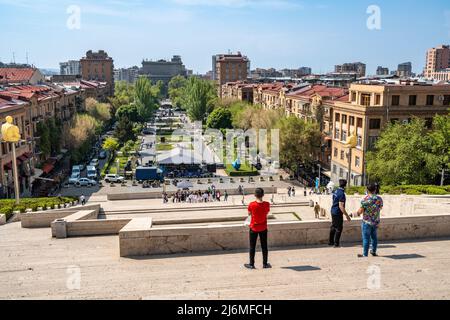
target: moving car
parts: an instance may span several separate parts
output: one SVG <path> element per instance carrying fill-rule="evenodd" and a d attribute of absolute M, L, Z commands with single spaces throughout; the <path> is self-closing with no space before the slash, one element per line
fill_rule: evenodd
<path fill-rule="evenodd" d="M 99 160 L 97 159 L 92 159 L 89 165 L 89 166 L 93 166 L 97 168 L 99 165 Z"/>
<path fill-rule="evenodd" d="M 86 178 L 80 178 L 76 183 L 75 185 L 78 187 L 86 187 L 96 186 L 97 184 L 98 183 L 94 180 L 93 180 Z"/>
<path fill-rule="evenodd" d="M 88 166 L 87 169 L 87 178 L 94 180 L 96 180 L 98 176 L 97 173 L 97 168 L 94 166 Z"/>
<path fill-rule="evenodd" d="M 117 183 L 122 183 L 125 179 L 125 178 L 117 174 L 107 174 L 105 177 L 105 182 L 110 183 L 110 182 Z"/>

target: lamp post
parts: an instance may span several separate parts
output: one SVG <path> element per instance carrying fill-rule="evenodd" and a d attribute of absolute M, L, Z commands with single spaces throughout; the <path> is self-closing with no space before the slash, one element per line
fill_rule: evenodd
<path fill-rule="evenodd" d="M 348 138 L 345 145 L 345 148 L 348 148 L 349 151 L 348 156 L 348 164 L 349 162 L 348 169 L 348 187 L 352 186 L 351 185 L 351 179 L 352 159 L 352 151 L 355 147 L 356 149 L 358 139 L 357 136 L 356 131 L 353 131 L 351 135 Z"/>
<path fill-rule="evenodd" d="M 21 138 L 19 128 L 13 124 L 13 118 L 10 116 L 6 116 L 6 123 L 2 125 L 1 129 L 2 137 L 3 142 L 11 144 L 12 154 L 13 159 L 12 160 L 12 165 L 14 181 L 15 193 L 15 198 L 17 206 L 20 202 L 20 193 L 18 177 L 18 171 L 15 144 L 19 142 Z"/>

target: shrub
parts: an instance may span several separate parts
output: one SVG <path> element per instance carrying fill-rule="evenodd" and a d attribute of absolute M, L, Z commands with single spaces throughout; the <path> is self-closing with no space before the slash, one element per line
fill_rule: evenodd
<path fill-rule="evenodd" d="M 14 199 L 6 199 L 0 200 L 0 213 L 5 213 L 8 220 L 14 211 L 25 212 L 26 209 L 31 209 L 35 211 L 40 207 L 44 208 L 44 211 L 48 207 L 54 207 L 54 205 L 58 205 L 77 200 L 73 197 L 49 197 L 47 198 L 27 198 L 21 199 L 20 204 L 16 205 Z"/>

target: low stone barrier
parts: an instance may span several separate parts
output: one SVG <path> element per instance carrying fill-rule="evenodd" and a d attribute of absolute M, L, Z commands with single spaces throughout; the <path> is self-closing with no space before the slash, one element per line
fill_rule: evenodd
<path fill-rule="evenodd" d="M 61 238 L 67 238 L 69 233 L 70 225 L 72 223 L 83 220 L 96 219 L 98 218 L 98 211 L 94 210 L 83 210 L 74 213 L 64 218 L 56 219 L 51 223 L 52 237 Z"/>
<path fill-rule="evenodd" d="M 170 254 L 232 250 L 248 248 L 248 230 L 243 224 L 239 224 L 222 226 L 218 225 L 185 227 L 155 227 L 150 223 L 134 219 L 119 232 L 120 256 L 125 257 Z M 439 215 L 435 216 L 421 216 L 390 218 L 383 219 L 379 232 L 380 241 L 395 240 L 403 240 L 446 237 L 450 237 L 450 215 Z M 313 245 L 320 245 L 328 243 L 330 224 L 329 220 L 319 222 L 277 222 L 269 223 L 269 246 L 274 247 L 279 247 Z M 345 224 L 342 242 L 361 242 L 361 220 L 356 220 Z"/>
<path fill-rule="evenodd" d="M 152 192 L 144 192 L 126 193 L 126 192 L 118 194 L 108 194 L 106 198 L 110 201 L 131 200 L 154 199 L 161 199 L 163 194 L 159 191 L 154 191 Z M 237 188 L 231 189 L 223 189 L 217 188 L 216 191 L 220 191 L 223 196 L 226 190 L 229 196 L 239 195 Z M 275 187 L 263 187 L 266 193 L 266 194 L 277 193 L 279 188 Z M 256 188 L 245 188 L 245 194 L 247 195 L 254 194 Z M 177 192 L 175 191 L 167 191 L 168 196 L 171 197 Z M 205 187 L 200 188 L 193 188 L 190 190 L 195 191 L 199 189 L 204 191 Z"/>
<path fill-rule="evenodd" d="M 6 215 L 4 214 L 0 214 L 0 226 L 3 225 L 7 224 L 6 223 Z"/>
<path fill-rule="evenodd" d="M 36 212 L 24 213 L 21 214 L 21 224 L 22 228 L 49 228 L 52 222 L 58 219 L 62 219 L 67 217 L 81 210 L 95 210 L 98 215 L 100 209 L 100 205 L 99 204 L 95 205 L 77 206 L 66 209 L 52 210 Z"/>

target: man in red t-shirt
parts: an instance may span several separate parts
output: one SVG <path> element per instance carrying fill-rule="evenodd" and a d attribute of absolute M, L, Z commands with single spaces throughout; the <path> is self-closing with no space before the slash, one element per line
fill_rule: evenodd
<path fill-rule="evenodd" d="M 267 269 L 272 267 L 268 262 L 268 250 L 267 239 L 268 233 L 267 222 L 267 218 L 270 211 L 270 203 L 263 201 L 264 193 L 264 189 L 258 188 L 255 192 L 256 201 L 249 204 L 248 209 L 248 213 L 251 218 L 250 229 L 249 233 L 250 245 L 250 263 L 245 265 L 246 268 L 251 269 L 255 269 L 255 260 L 256 246 L 258 237 L 260 238 L 261 246 L 263 254 L 263 268 Z"/>

